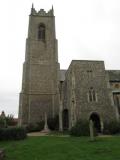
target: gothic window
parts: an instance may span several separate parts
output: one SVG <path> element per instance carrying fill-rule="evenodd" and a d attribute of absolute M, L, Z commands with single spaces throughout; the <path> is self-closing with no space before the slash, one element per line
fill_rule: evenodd
<path fill-rule="evenodd" d="M 92 78 L 93 74 L 92 70 L 87 70 L 87 72 L 88 78 Z"/>
<path fill-rule="evenodd" d="M 94 90 L 92 91 L 93 101 L 96 101 L 96 94 Z"/>
<path fill-rule="evenodd" d="M 92 93 L 90 89 L 89 92 L 89 101 L 92 101 Z"/>
<path fill-rule="evenodd" d="M 87 70 L 87 73 L 92 73 L 92 70 Z"/>
<path fill-rule="evenodd" d="M 92 86 L 89 90 L 88 95 L 88 101 L 91 102 L 96 102 L 97 100 L 97 95 L 94 89 L 93 88 Z"/>
<path fill-rule="evenodd" d="M 38 27 L 38 39 L 41 40 L 45 41 L 45 25 L 44 24 L 40 24 Z"/>

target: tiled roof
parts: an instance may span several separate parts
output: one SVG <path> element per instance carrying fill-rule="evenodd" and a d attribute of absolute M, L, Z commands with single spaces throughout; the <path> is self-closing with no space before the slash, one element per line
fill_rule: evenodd
<path fill-rule="evenodd" d="M 60 70 L 59 75 L 59 79 L 60 81 L 64 81 L 65 79 L 65 74 L 67 70 Z"/>

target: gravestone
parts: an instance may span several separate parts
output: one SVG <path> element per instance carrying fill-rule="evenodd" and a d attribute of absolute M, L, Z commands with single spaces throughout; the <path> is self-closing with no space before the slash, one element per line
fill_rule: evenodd
<path fill-rule="evenodd" d="M 92 120 L 91 119 L 89 124 L 90 132 L 90 140 L 93 141 L 95 140 L 94 131 L 94 125 Z"/>
<path fill-rule="evenodd" d="M 4 149 L 0 149 L 0 160 L 4 160 L 5 158 L 5 153 Z"/>
<path fill-rule="evenodd" d="M 44 131 L 49 131 L 48 125 L 47 122 L 47 114 L 45 112 L 45 120 Z"/>

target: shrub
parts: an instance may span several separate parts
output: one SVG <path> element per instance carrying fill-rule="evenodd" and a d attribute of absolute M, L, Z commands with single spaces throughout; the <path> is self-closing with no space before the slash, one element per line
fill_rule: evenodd
<path fill-rule="evenodd" d="M 0 140 L 18 140 L 25 139 L 27 135 L 26 136 L 26 132 L 25 128 L 21 127 L 13 127 L 11 128 L 1 128 L 0 131 Z"/>
<path fill-rule="evenodd" d="M 13 126 L 17 125 L 17 120 L 16 122 L 13 116 L 14 115 L 9 115 L 6 117 L 2 117 L 1 115 L 0 120 L 0 128 L 5 128 L 9 126 Z"/>
<path fill-rule="evenodd" d="M 8 126 L 13 126 L 17 125 L 17 122 L 15 120 L 13 115 L 8 115 L 6 118 L 6 122 Z"/>
<path fill-rule="evenodd" d="M 48 124 L 49 129 L 52 130 L 58 130 L 59 128 L 59 119 L 58 115 L 53 118 L 49 118 L 47 122 Z"/>
<path fill-rule="evenodd" d="M 43 121 L 35 123 L 29 123 L 26 127 L 26 129 L 28 133 L 33 132 L 40 131 L 44 129 L 44 126 L 45 122 Z M 47 122 L 48 124 L 49 129 L 52 130 L 58 130 L 59 128 L 59 118 L 60 117 L 56 116 L 53 118 L 48 118 Z"/>
<path fill-rule="evenodd" d="M 89 121 L 79 121 L 75 124 L 76 125 L 72 127 L 70 131 L 70 135 L 75 136 L 89 136 Z"/>
<path fill-rule="evenodd" d="M 34 123 L 36 124 L 30 123 L 26 126 L 26 129 L 28 133 L 33 132 L 39 131 L 43 130 L 44 126 L 44 121 L 40 121 L 42 122 Z"/>
<path fill-rule="evenodd" d="M 104 124 L 104 128 L 103 133 L 106 134 L 120 134 L 120 122 L 114 121 L 110 121 L 112 122 L 105 122 Z"/>
<path fill-rule="evenodd" d="M 45 123 L 46 122 L 42 121 L 37 123 L 38 129 L 38 131 L 40 131 L 44 129 L 44 125 Z"/>

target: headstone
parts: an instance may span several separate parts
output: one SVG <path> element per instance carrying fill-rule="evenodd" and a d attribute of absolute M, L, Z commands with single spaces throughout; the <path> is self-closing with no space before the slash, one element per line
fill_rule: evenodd
<path fill-rule="evenodd" d="M 59 116 L 59 131 L 63 132 L 61 131 L 63 131 L 63 127 L 62 116 L 62 101 L 60 101 Z"/>
<path fill-rule="evenodd" d="M 0 116 L 3 118 L 7 117 L 5 116 L 5 112 L 3 110 Z"/>
<path fill-rule="evenodd" d="M 5 128 L 6 126 L 7 128 L 7 125 L 5 113 L 3 110 L 0 116 L 0 118 L 2 121 L 1 127 Z"/>
<path fill-rule="evenodd" d="M 92 120 L 91 119 L 89 124 L 90 130 L 90 140 L 93 141 L 95 140 L 94 133 L 94 125 Z"/>
<path fill-rule="evenodd" d="M 44 130 L 46 131 L 50 130 L 48 128 L 47 119 L 47 115 L 45 111 L 45 121 Z"/>
<path fill-rule="evenodd" d="M 4 160 L 5 158 L 5 151 L 2 149 L 0 149 L 0 160 Z"/>

